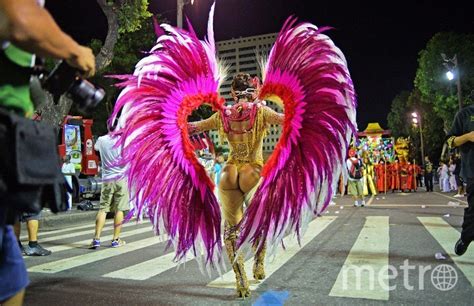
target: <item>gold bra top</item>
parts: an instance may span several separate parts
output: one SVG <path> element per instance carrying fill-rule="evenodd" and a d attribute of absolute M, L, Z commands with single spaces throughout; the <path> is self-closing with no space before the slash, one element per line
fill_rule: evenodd
<path fill-rule="evenodd" d="M 230 108 L 226 108 L 221 112 L 217 112 L 207 119 L 200 121 L 188 123 L 188 128 L 190 133 L 198 133 L 211 130 L 218 130 L 220 143 L 228 142 L 230 151 L 227 163 L 238 164 L 243 164 L 247 163 L 263 165 L 263 156 L 262 151 L 263 143 L 263 139 L 266 135 L 267 130 L 270 124 L 283 124 L 284 115 L 274 111 L 269 107 L 252 103 L 245 102 L 245 106 L 240 103 Z"/>

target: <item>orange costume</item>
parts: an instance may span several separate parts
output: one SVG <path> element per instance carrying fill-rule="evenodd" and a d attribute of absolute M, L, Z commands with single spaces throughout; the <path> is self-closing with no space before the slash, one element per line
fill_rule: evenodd
<path fill-rule="evenodd" d="M 390 166 L 390 173 L 391 181 L 390 188 L 392 189 L 392 193 L 393 192 L 400 189 L 400 166 L 397 160 Z"/>
<path fill-rule="evenodd" d="M 386 165 L 382 163 L 380 163 L 375 166 L 375 170 L 377 179 L 376 183 L 378 192 L 386 192 L 388 188 L 389 180 L 387 173 Z"/>
<path fill-rule="evenodd" d="M 399 165 L 399 169 L 400 169 L 399 173 L 400 181 L 400 189 L 403 191 L 410 189 L 410 185 L 409 181 L 410 177 L 410 164 L 409 164 L 406 162 L 401 162 Z"/>

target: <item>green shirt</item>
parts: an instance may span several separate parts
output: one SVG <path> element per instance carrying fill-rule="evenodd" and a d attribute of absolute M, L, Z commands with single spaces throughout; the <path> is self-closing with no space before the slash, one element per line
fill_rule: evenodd
<path fill-rule="evenodd" d="M 29 83 L 31 72 L 30 68 L 33 66 L 34 55 L 18 48 L 11 44 L 3 50 L 0 50 L 0 106 L 15 108 L 22 110 L 26 117 L 31 117 L 34 111 L 34 107 L 30 96 Z"/>

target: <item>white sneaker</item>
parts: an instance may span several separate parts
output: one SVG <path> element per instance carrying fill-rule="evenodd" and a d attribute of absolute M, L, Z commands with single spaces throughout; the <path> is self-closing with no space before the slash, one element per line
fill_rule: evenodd
<path fill-rule="evenodd" d="M 464 197 L 464 196 L 460 194 L 457 194 L 452 197 L 460 198 L 458 197 Z"/>

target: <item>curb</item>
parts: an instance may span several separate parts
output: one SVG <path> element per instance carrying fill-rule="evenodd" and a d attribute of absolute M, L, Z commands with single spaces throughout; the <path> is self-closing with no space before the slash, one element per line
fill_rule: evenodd
<path fill-rule="evenodd" d="M 82 211 L 73 208 L 73 210 L 62 212 L 55 214 L 49 211 L 43 211 L 42 216 L 39 221 L 40 228 L 44 229 L 51 228 L 55 228 L 75 225 L 79 223 L 91 222 L 92 225 L 95 221 L 95 218 L 98 210 Z"/>

